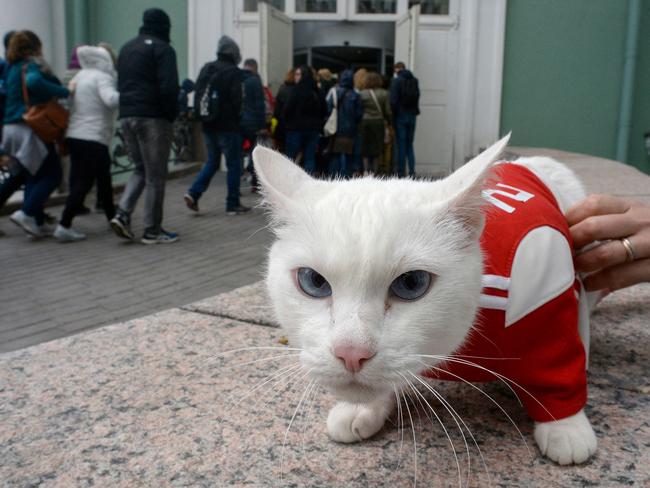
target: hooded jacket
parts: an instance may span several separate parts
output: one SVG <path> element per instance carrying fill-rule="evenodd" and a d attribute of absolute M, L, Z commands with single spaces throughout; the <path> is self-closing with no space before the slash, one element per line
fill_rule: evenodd
<path fill-rule="evenodd" d="M 336 90 L 338 115 L 337 116 L 337 129 L 336 136 L 354 138 L 357 134 L 358 128 L 363 116 L 363 107 L 360 94 L 354 90 L 353 81 L 353 71 L 347 70 L 342 73 L 339 86 Z M 329 114 L 334 108 L 334 98 L 331 93 L 327 100 Z"/>
<path fill-rule="evenodd" d="M 120 93 L 119 118 L 133 117 L 163 118 L 173 122 L 177 114 L 177 100 L 179 85 L 175 50 L 169 45 L 169 37 L 171 23 L 166 13 L 160 9 L 147 9 L 143 15 L 143 23 L 139 35 L 125 44 L 121 49 L 118 60 L 118 89 Z"/>
<path fill-rule="evenodd" d="M 109 146 L 113 136 L 114 124 L 114 117 L 119 101 L 119 94 L 116 89 L 116 75 L 110 55 L 104 48 L 91 46 L 83 46 L 78 49 L 77 54 L 82 70 L 70 81 L 70 86 L 73 90 L 72 102 L 70 106 L 70 118 L 66 137 L 96 142 Z"/>
<path fill-rule="evenodd" d="M 240 120 L 242 109 L 243 91 L 242 87 L 243 73 L 237 66 L 241 59 L 240 51 L 238 45 L 229 36 L 222 36 L 219 41 L 217 51 L 217 60 L 204 65 L 197 79 L 195 90 L 195 100 L 203 94 L 209 85 L 217 89 L 219 95 L 218 118 L 214 121 L 202 123 L 204 130 L 215 131 L 236 132 L 240 131 Z"/>
<path fill-rule="evenodd" d="M 308 68 L 305 67 L 300 70 L 304 72 L 300 80 L 290 92 L 286 103 L 283 109 L 283 115 L 286 131 L 321 131 L 324 124 L 327 112 L 327 106 L 325 100 L 316 83 L 310 73 L 304 73 Z"/>

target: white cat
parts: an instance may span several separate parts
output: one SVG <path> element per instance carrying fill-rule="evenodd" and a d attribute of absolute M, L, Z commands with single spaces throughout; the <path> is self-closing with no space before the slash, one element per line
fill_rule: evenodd
<path fill-rule="evenodd" d="M 595 452 L 597 440 L 583 409 L 586 398 L 586 353 L 578 334 L 579 296 L 585 297 L 575 278 L 562 212 L 586 194 L 572 171 L 548 158 L 525 158 L 513 164 L 493 164 L 508 142 L 508 135 L 445 179 L 438 181 L 364 178 L 328 181 L 314 179 L 280 154 L 258 146 L 252 154 L 277 238 L 270 251 L 267 284 L 277 318 L 295 347 L 302 348 L 301 361 L 312 377 L 331 391 L 340 401 L 329 413 L 327 424 L 329 435 L 338 442 L 357 442 L 378 433 L 395 408 L 397 392 L 417 375 L 474 381 L 495 380 L 490 368 L 509 380 L 535 422 L 535 439 L 542 453 L 560 464 L 583 463 Z"/>

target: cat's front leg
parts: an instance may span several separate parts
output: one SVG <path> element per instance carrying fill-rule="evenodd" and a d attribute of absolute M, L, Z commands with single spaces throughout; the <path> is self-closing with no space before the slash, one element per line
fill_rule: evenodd
<path fill-rule="evenodd" d="M 534 436 L 542 454 L 562 465 L 584 463 L 596 452 L 597 440 L 592 427 L 583 410 L 581 410 L 572 416 L 555 421 L 535 423 Z"/>
<path fill-rule="evenodd" d="M 369 438 L 378 432 L 394 409 L 395 399 L 392 394 L 385 394 L 368 403 L 357 403 L 339 402 L 330 410 L 327 421 L 327 427 L 330 437 L 337 442 L 349 443 L 356 442 Z"/>

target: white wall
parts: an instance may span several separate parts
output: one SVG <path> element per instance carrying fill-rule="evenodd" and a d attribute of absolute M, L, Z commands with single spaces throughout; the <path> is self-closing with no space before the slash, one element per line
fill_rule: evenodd
<path fill-rule="evenodd" d="M 5 33 L 11 30 L 32 30 L 38 35 L 43 44 L 43 52 L 46 60 L 50 62 L 56 74 L 62 75 L 67 65 L 67 60 L 65 32 L 65 9 L 64 0 L 0 0 L 0 36 L 4 37 Z"/>

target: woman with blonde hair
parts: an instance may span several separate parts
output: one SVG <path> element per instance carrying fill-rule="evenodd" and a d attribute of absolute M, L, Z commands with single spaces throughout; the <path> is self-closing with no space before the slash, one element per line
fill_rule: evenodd
<path fill-rule="evenodd" d="M 383 79 L 379 73 L 373 72 L 367 72 L 363 81 L 363 88 L 361 92 L 361 99 L 363 107 L 363 118 L 361 124 L 361 155 L 364 160 L 365 171 L 373 173 L 377 171 L 377 163 L 383 152 L 385 140 L 385 133 L 391 123 L 392 116 L 388 92 L 383 87 Z"/>

